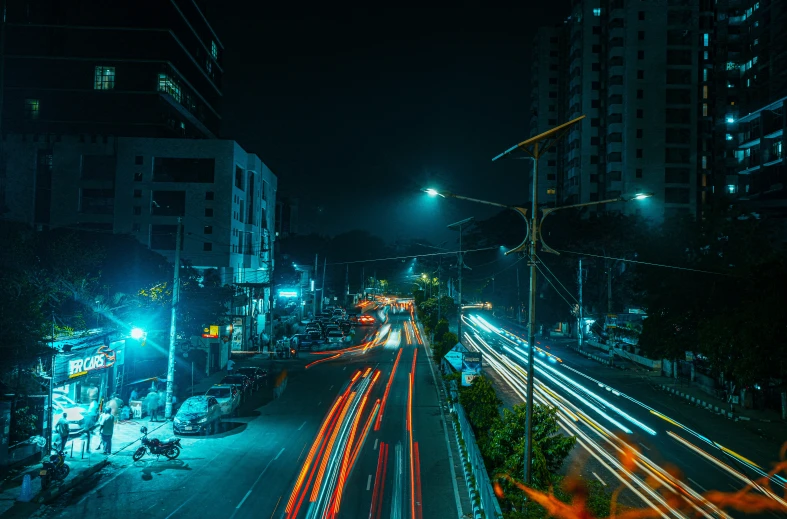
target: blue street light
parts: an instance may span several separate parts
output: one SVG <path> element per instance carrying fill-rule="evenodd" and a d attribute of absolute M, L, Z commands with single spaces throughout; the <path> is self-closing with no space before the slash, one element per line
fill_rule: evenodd
<path fill-rule="evenodd" d="M 144 330 L 140 328 L 136 327 L 131 329 L 130 335 L 132 339 L 139 340 L 143 338 L 145 334 Z"/>

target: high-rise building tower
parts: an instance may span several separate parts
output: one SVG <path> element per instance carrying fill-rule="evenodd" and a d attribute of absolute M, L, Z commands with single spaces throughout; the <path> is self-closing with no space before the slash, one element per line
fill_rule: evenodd
<path fill-rule="evenodd" d="M 218 107 L 221 96 L 222 44 L 204 15 L 199 2 L 192 0 L 138 0 L 132 3 L 91 0 L 75 2 L 60 0 L 6 0 L 5 43 L 2 74 L 2 132 L 32 134 L 110 135 L 114 136 L 212 138 L 218 135 L 220 123 Z"/>

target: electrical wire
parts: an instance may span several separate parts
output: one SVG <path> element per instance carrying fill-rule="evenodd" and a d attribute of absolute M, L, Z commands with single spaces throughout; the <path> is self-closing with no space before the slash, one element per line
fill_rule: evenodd
<path fill-rule="evenodd" d="M 556 275 L 552 272 L 546 264 L 540 257 L 536 255 L 536 258 L 540 261 L 543 266 L 552 276 L 560 285 L 571 298 L 578 304 L 579 304 L 578 300 L 574 297 L 571 291 L 569 291 Z"/>
<path fill-rule="evenodd" d="M 459 253 L 460 251 L 449 251 L 447 252 L 433 253 L 403 256 L 383 258 L 370 259 L 339 262 L 327 263 L 328 266 L 337 265 L 345 265 L 363 263 L 367 263 L 387 261 L 407 259 L 414 259 L 427 257 L 453 255 Z M 463 254 L 474 252 L 487 251 L 485 250 L 499 249 L 499 246 L 493 246 L 482 248 L 465 250 L 461 251 Z"/>
<path fill-rule="evenodd" d="M 580 252 L 554 249 L 558 251 L 556 252 L 585 256 L 625 262 L 672 269 L 686 271 L 725 276 L 732 276 L 732 274 L 711 271 L 686 267 L 682 267 L 657 263 L 626 259 L 627 258 L 617 258 L 601 255 L 597 255 L 584 252 Z"/>
<path fill-rule="evenodd" d="M 563 295 L 552 282 L 549 278 L 550 277 L 546 276 L 539 266 L 538 263 L 535 263 L 536 268 L 541 272 L 544 277 L 553 288 L 572 310 L 573 312 L 573 306 Z"/>

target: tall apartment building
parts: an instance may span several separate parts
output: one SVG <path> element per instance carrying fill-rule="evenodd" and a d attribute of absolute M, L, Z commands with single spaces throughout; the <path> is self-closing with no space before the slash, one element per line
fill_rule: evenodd
<path fill-rule="evenodd" d="M 548 129 L 544 124 L 541 85 L 552 79 L 542 77 L 541 62 L 547 56 L 565 56 L 566 67 L 558 71 L 557 99 L 565 106 L 565 116 L 557 120 L 559 124 L 585 114 L 585 119 L 566 134 L 562 159 L 555 158 L 558 205 L 607 199 L 639 192 L 653 192 L 653 198 L 634 204 L 610 204 L 593 208 L 597 211 L 616 210 L 641 213 L 645 217 L 657 222 L 667 215 L 683 213 L 697 214 L 702 202 L 701 176 L 710 166 L 709 143 L 699 137 L 699 123 L 703 113 L 700 80 L 703 67 L 711 64 L 711 54 L 702 51 L 700 26 L 713 20 L 702 21 L 711 1 L 695 0 L 573 0 L 570 14 L 557 38 L 537 38 L 538 68 L 538 106 L 531 119 L 531 136 Z"/>
<path fill-rule="evenodd" d="M 138 0 L 132 3 L 91 0 L 72 2 L 61 0 L 6 0 L 2 120 L 2 133 L 50 134 L 107 135 L 162 137 L 214 138 L 218 135 L 220 123 L 218 105 L 221 97 L 222 45 L 196 0 Z"/>
<path fill-rule="evenodd" d="M 730 76 L 728 85 L 730 93 L 725 116 L 725 138 L 729 143 L 726 157 L 727 165 L 726 185 L 720 187 L 747 207 L 765 216 L 787 217 L 787 193 L 784 186 L 787 181 L 787 169 L 784 164 L 785 132 L 787 125 L 787 39 L 784 35 L 784 29 L 787 25 L 787 3 L 773 0 L 728 0 L 717 7 L 717 17 L 736 37 L 736 47 L 726 52 L 724 68 Z"/>

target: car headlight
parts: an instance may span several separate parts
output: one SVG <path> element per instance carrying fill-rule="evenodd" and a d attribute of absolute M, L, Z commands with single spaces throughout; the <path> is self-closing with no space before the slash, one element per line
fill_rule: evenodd
<path fill-rule="evenodd" d="M 201 419 L 196 423 L 202 424 L 207 422 L 207 417 L 205 417 Z"/>
<path fill-rule="evenodd" d="M 174 423 L 180 423 L 183 421 L 176 416 L 174 419 Z"/>

